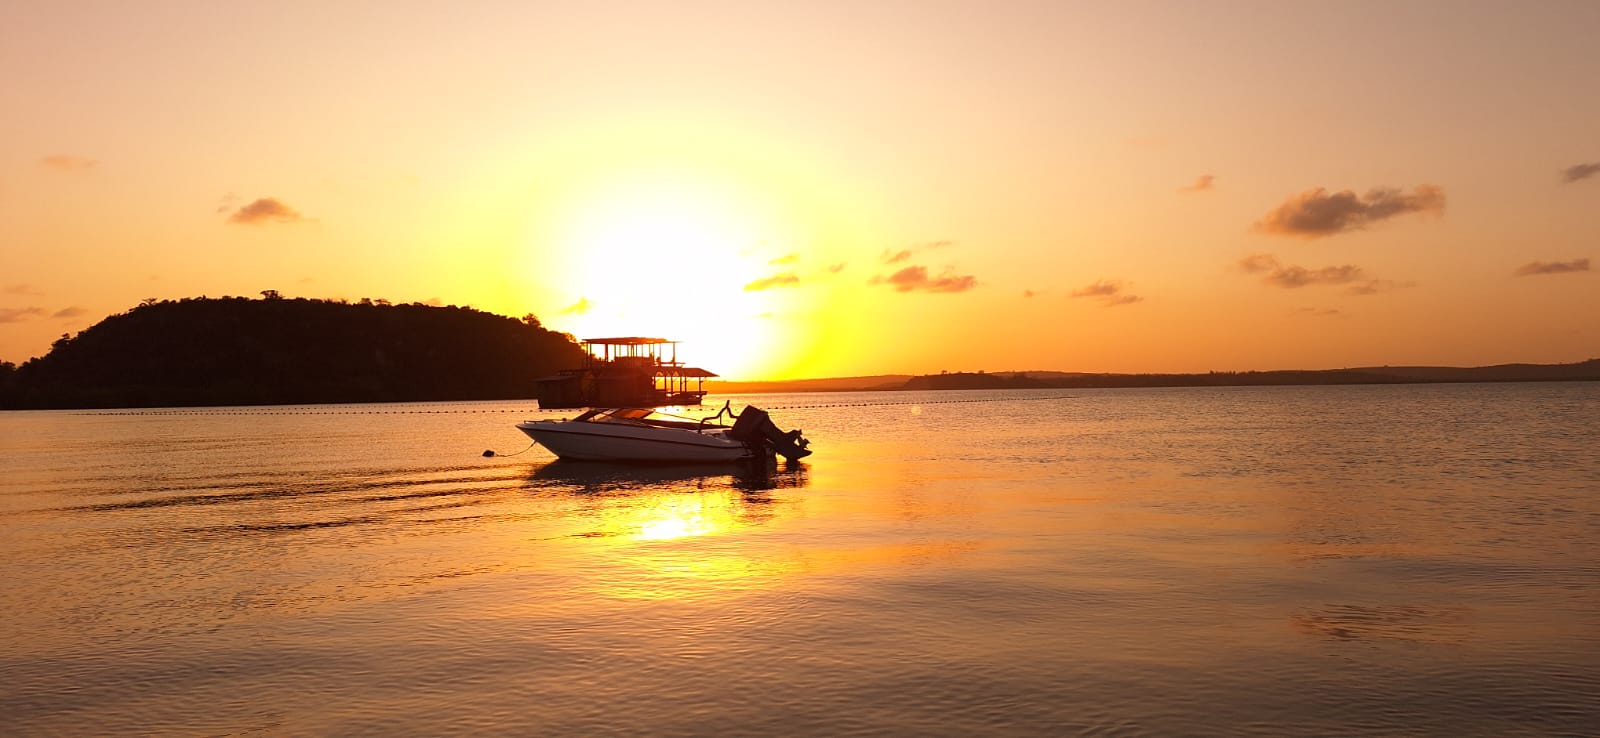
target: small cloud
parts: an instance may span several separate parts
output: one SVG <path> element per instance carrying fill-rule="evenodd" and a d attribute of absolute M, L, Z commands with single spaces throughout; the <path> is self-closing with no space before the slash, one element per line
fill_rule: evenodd
<path fill-rule="evenodd" d="M 1586 179 L 1600 173 L 1600 162 L 1578 164 L 1568 167 L 1562 171 L 1562 178 L 1564 183 L 1571 183 Z"/>
<path fill-rule="evenodd" d="M 1069 295 L 1074 298 L 1085 297 L 1099 297 L 1115 295 L 1120 291 L 1121 287 L 1118 283 L 1101 280 L 1079 289 L 1073 290 Z"/>
<path fill-rule="evenodd" d="M 907 266 L 888 277 L 874 276 L 868 284 L 888 284 L 900 292 L 920 291 L 938 293 L 955 293 L 967 291 L 977 286 L 976 277 L 969 275 L 957 275 L 948 271 L 935 278 L 929 278 L 926 266 Z"/>
<path fill-rule="evenodd" d="M 744 286 L 744 291 L 760 291 L 780 287 L 795 286 L 799 284 L 799 279 L 793 272 L 787 272 L 752 281 Z"/>
<path fill-rule="evenodd" d="M 1446 198 L 1441 187 L 1431 185 L 1418 185 L 1410 195 L 1397 188 L 1374 188 L 1364 196 L 1345 190 L 1330 194 L 1323 188 L 1308 190 L 1289 198 L 1255 224 L 1255 229 L 1271 234 L 1317 238 L 1362 229 L 1372 223 L 1408 213 L 1442 214 Z"/>
<path fill-rule="evenodd" d="M 1124 286 L 1121 282 L 1104 280 L 1097 280 L 1096 282 L 1081 288 L 1073 290 L 1068 294 L 1072 298 L 1094 298 L 1099 300 L 1104 307 L 1112 307 L 1140 302 L 1144 299 L 1136 295 L 1123 293 Z"/>
<path fill-rule="evenodd" d="M 825 270 L 829 273 L 836 274 L 844 270 L 847 264 L 846 261 L 827 266 Z"/>
<path fill-rule="evenodd" d="M 1519 267 L 1514 271 L 1513 276 L 1529 276 L 1568 273 L 1586 272 L 1590 271 L 1590 261 L 1587 257 L 1563 262 L 1532 262 Z"/>
<path fill-rule="evenodd" d="M 1350 286 L 1343 291 L 1347 294 L 1361 296 L 1373 295 L 1400 289 L 1408 288 L 1416 286 L 1416 282 L 1402 282 L 1380 279 L 1372 279 L 1363 283 Z"/>
<path fill-rule="evenodd" d="M 1030 289 L 1025 289 L 1023 292 L 1023 298 L 1032 298 L 1043 293 Z"/>
<path fill-rule="evenodd" d="M 57 311 L 51 315 L 52 318 L 61 319 L 80 317 L 86 313 L 86 309 L 76 306 L 70 306 Z"/>
<path fill-rule="evenodd" d="M 434 297 L 422 302 L 423 304 L 435 307 L 444 307 L 445 304 L 441 298 Z M 579 304 L 587 302 L 581 299 L 580 299 Z"/>
<path fill-rule="evenodd" d="M 1334 285 L 1347 284 L 1362 279 L 1365 275 L 1364 270 L 1354 265 L 1330 266 L 1312 269 L 1294 265 L 1284 265 L 1268 274 L 1263 281 L 1272 285 L 1290 289 L 1319 284 Z"/>
<path fill-rule="evenodd" d="M 0 323 L 17 323 L 44 315 L 46 311 L 37 307 L 26 307 L 24 308 L 0 308 Z"/>
<path fill-rule="evenodd" d="M 585 298 L 580 297 L 576 302 L 558 311 L 558 314 L 565 315 L 571 314 L 576 315 L 581 315 L 586 313 L 593 309 L 593 303 Z M 438 302 L 436 297 L 435 300 L 430 302 Z"/>
<path fill-rule="evenodd" d="M 43 157 L 38 162 L 40 166 L 53 171 L 67 173 L 73 173 L 84 172 L 94 168 L 99 162 L 85 157 L 67 154 L 57 154 Z"/>
<path fill-rule="evenodd" d="M 1316 317 L 1343 317 L 1344 313 L 1340 309 L 1324 308 L 1302 307 L 1291 311 L 1291 315 L 1298 315 Z"/>
<path fill-rule="evenodd" d="M 885 249 L 880 256 L 884 264 L 891 264 L 908 261 L 914 254 L 954 246 L 956 242 L 952 240 L 937 240 L 913 244 L 908 248 L 897 251 Z"/>
<path fill-rule="evenodd" d="M 800 258 L 799 253 L 792 253 L 770 260 L 768 265 L 781 265 L 792 264 L 798 262 Z"/>
<path fill-rule="evenodd" d="M 1249 274 L 1263 274 L 1262 284 L 1288 289 L 1317 285 L 1350 285 L 1344 293 L 1354 295 L 1370 295 L 1402 288 L 1413 287 L 1414 283 L 1379 279 L 1370 277 L 1363 268 L 1353 265 L 1342 265 L 1310 268 L 1282 263 L 1272 254 L 1255 254 L 1246 257 L 1237 264 L 1240 270 Z"/>
<path fill-rule="evenodd" d="M 1193 184 L 1178 189 L 1180 193 L 1197 193 L 1210 191 L 1214 189 L 1215 175 L 1205 174 L 1198 177 Z"/>
<path fill-rule="evenodd" d="M 17 284 L 8 285 L 1 290 L 4 294 L 22 296 L 42 296 L 43 292 L 33 285 L 25 283 L 19 283 Z"/>
<path fill-rule="evenodd" d="M 303 216 L 297 211 L 275 198 L 259 198 L 235 211 L 226 221 L 230 223 L 250 225 L 265 223 L 289 223 L 304 220 Z"/>

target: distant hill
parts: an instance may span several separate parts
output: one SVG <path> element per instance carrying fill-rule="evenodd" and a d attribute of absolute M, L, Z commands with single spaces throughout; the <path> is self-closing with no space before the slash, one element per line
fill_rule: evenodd
<path fill-rule="evenodd" d="M 0 371 L 0 408 L 68 408 L 278 404 L 532 398 L 534 378 L 582 364 L 582 349 L 567 335 L 546 330 L 531 316 L 520 320 L 462 307 L 438 307 L 421 304 L 347 303 L 324 300 L 227 297 L 148 302 L 55 343 L 48 355 Z"/>

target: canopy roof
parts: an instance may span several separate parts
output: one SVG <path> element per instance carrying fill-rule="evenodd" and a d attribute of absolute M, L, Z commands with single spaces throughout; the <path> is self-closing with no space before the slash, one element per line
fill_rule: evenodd
<path fill-rule="evenodd" d="M 677 343 L 671 340 L 660 338 L 636 337 L 614 337 L 612 338 L 592 338 L 582 339 L 582 343 L 597 345 L 624 345 L 628 346 L 649 345 L 659 345 Z"/>

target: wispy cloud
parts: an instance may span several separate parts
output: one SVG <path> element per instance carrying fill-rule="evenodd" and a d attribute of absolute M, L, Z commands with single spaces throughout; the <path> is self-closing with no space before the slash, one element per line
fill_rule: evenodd
<path fill-rule="evenodd" d="M 1109 280 L 1099 280 L 1084 287 L 1070 291 L 1070 298 L 1092 298 L 1097 300 L 1105 307 L 1112 307 L 1142 302 L 1142 297 L 1124 292 L 1125 285 L 1121 282 Z"/>
<path fill-rule="evenodd" d="M 577 315 L 585 314 L 593 309 L 593 303 L 585 298 L 580 297 L 576 302 L 560 310 L 557 314 L 566 315 L 570 314 Z"/>
<path fill-rule="evenodd" d="M 1302 307 L 1291 311 L 1291 314 L 1296 315 L 1318 317 L 1345 317 L 1345 314 L 1340 309 L 1326 308 Z"/>
<path fill-rule="evenodd" d="M 926 268 L 922 266 L 908 266 L 887 277 L 874 276 L 868 284 L 885 284 L 893 287 L 896 291 L 905 292 L 920 291 L 938 293 L 957 293 L 969 290 L 977 286 L 976 277 L 969 275 L 958 275 L 948 270 L 938 277 L 930 278 Z"/>
<path fill-rule="evenodd" d="M 1415 283 L 1393 281 L 1372 277 L 1361 267 L 1354 265 L 1336 265 L 1314 268 L 1282 263 L 1272 254 L 1255 254 L 1246 257 L 1237 264 L 1238 268 L 1245 273 L 1262 275 L 1262 282 L 1267 285 L 1288 289 L 1319 285 L 1350 285 L 1343 292 L 1353 295 L 1371 295 L 1411 286 Z"/>
<path fill-rule="evenodd" d="M 65 173 L 72 173 L 85 172 L 92 169 L 99 163 L 95 160 L 81 156 L 66 154 L 58 154 L 43 157 L 38 160 L 39 166 L 53 171 Z"/>
<path fill-rule="evenodd" d="M 912 254 L 911 250 L 907 249 L 894 252 L 886 249 L 881 256 L 883 263 L 888 264 L 892 264 L 905 261 L 911 258 Z"/>
<path fill-rule="evenodd" d="M 1518 267 L 1514 272 L 1514 276 L 1530 276 L 1569 273 L 1586 272 L 1590 271 L 1590 261 L 1587 257 L 1568 261 L 1548 262 L 1535 261 Z"/>
<path fill-rule="evenodd" d="M 1289 198 L 1255 224 L 1256 229 L 1270 234 L 1317 238 L 1363 229 L 1370 224 L 1408 213 L 1439 214 L 1443 212 L 1446 199 L 1442 188 L 1432 185 L 1418 185 L 1410 195 L 1397 188 L 1380 187 L 1372 189 L 1363 197 L 1350 190 L 1330 193 L 1323 188 L 1309 190 Z"/>
<path fill-rule="evenodd" d="M 45 315 L 47 311 L 38 307 L 25 307 L 23 308 L 0 308 L 0 323 L 16 323 Z"/>
<path fill-rule="evenodd" d="M 84 315 L 87 311 L 83 308 L 76 306 L 70 306 L 54 312 L 51 317 L 57 319 L 62 319 L 78 317 Z"/>
<path fill-rule="evenodd" d="M 847 265 L 845 261 L 827 266 L 824 270 L 831 274 L 836 274 L 843 271 Z"/>
<path fill-rule="evenodd" d="M 1362 283 L 1353 285 L 1343 290 L 1347 294 L 1361 296 L 1375 295 L 1399 289 L 1411 288 L 1416 286 L 1415 282 L 1405 282 L 1382 279 L 1371 279 Z"/>
<path fill-rule="evenodd" d="M 33 285 L 26 283 L 19 283 L 5 286 L 0 292 L 10 295 L 25 296 L 42 296 L 43 292 Z"/>
<path fill-rule="evenodd" d="M 1292 289 L 1313 285 L 1337 285 L 1354 283 L 1366 277 L 1364 270 L 1356 265 L 1327 266 L 1315 269 L 1281 263 L 1275 256 L 1268 254 L 1255 254 L 1246 257 L 1237 264 L 1240 269 L 1249 274 L 1261 274 L 1263 283 L 1273 286 Z"/>
<path fill-rule="evenodd" d="M 755 280 L 743 286 L 744 291 L 759 291 L 781 287 L 798 286 L 800 279 L 791 271 Z"/>
<path fill-rule="evenodd" d="M 800 258 L 799 253 L 793 253 L 775 258 L 769 261 L 769 265 L 781 265 L 792 264 L 798 262 Z"/>
<path fill-rule="evenodd" d="M 1178 192 L 1185 193 L 1195 193 L 1211 191 L 1215 188 L 1215 176 L 1210 174 L 1199 175 L 1193 184 L 1179 188 Z"/>
<path fill-rule="evenodd" d="M 240 208 L 227 218 L 227 222 L 237 224 L 249 225 L 269 223 L 291 223 L 306 220 L 299 212 L 275 198 L 258 198 Z"/>
<path fill-rule="evenodd" d="M 1600 162 L 1594 162 L 1592 163 L 1584 163 L 1578 164 L 1568 167 L 1562 171 L 1562 180 L 1566 183 L 1571 183 L 1590 178 L 1600 173 Z"/>

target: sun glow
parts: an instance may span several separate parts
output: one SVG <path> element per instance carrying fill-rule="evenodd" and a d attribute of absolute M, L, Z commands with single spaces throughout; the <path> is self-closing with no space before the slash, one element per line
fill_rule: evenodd
<path fill-rule="evenodd" d="M 664 337 L 684 343 L 680 359 L 727 377 L 748 377 L 768 369 L 776 345 L 768 316 L 789 297 L 784 290 L 746 290 L 746 286 L 777 271 L 772 261 L 784 253 L 791 235 L 770 207 L 724 183 L 697 176 L 651 174 L 610 182 L 574 196 L 545 234 L 549 244 L 547 265 L 557 278 L 558 290 L 566 294 L 563 311 L 550 316 L 549 325 L 582 338 L 633 335 Z"/>

